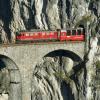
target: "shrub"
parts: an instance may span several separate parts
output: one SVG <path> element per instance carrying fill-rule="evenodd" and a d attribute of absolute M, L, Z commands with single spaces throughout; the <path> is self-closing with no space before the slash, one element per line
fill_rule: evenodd
<path fill-rule="evenodd" d="M 100 68 L 100 61 L 96 61 L 96 63 L 95 63 L 97 68 Z"/>

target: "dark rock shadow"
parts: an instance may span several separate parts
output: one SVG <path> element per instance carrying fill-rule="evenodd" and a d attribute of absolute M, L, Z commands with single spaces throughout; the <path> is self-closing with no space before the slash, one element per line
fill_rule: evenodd
<path fill-rule="evenodd" d="M 9 40 L 11 37 L 11 33 L 10 32 L 9 25 L 12 19 L 12 13 L 11 9 L 10 0 L 0 0 L 0 18 L 4 23 L 4 29 L 7 34 Z"/>
<path fill-rule="evenodd" d="M 64 100 L 74 100 L 74 95 L 73 95 L 70 87 L 67 83 L 66 85 L 66 82 L 62 81 L 61 86 L 61 92 L 63 99 Z"/>
<path fill-rule="evenodd" d="M 6 67 L 5 63 L 0 59 L 0 70 Z"/>
<path fill-rule="evenodd" d="M 77 62 L 81 62 L 82 60 L 78 55 L 71 51 L 59 49 L 60 50 L 56 50 L 52 52 L 51 52 L 44 56 L 45 57 L 57 57 L 55 56 L 64 57 L 62 56 L 67 57 L 68 57 L 72 59 L 73 61 Z"/>

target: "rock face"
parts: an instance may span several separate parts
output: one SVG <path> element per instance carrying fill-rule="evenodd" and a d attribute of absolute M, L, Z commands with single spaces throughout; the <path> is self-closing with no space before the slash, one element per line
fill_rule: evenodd
<path fill-rule="evenodd" d="M 98 41 L 96 37 L 94 39 L 93 37 L 90 41 L 90 50 L 88 56 L 88 61 L 86 63 L 87 77 L 87 85 L 86 92 L 87 90 L 86 99 L 88 100 L 95 99 L 94 96 L 93 91 L 92 87 L 93 89 L 93 84 L 92 80 L 93 82 L 93 77 L 94 77 L 96 73 L 94 65 L 94 60 L 95 54 L 97 51 L 97 43 Z"/>
<path fill-rule="evenodd" d="M 72 78 L 71 80 L 71 75 L 68 75 L 68 74 L 70 71 L 70 64 L 73 68 L 73 62 L 70 58 L 64 57 L 59 59 L 59 57 L 54 58 L 50 57 L 45 57 L 47 58 L 44 58 L 42 62 L 36 65 L 36 69 L 35 67 L 33 74 L 32 89 L 32 100 L 75 100 L 73 99 L 77 100 L 78 98 L 78 91 L 77 91 L 75 82 Z M 67 69 L 68 67 L 68 71 Z"/>
<path fill-rule="evenodd" d="M 8 37 L 10 42 L 14 42 L 15 40 L 15 35 L 17 31 L 22 30 L 27 30 L 39 28 L 40 29 L 55 29 L 72 27 L 76 27 L 81 26 L 85 27 L 88 21 L 89 25 L 89 26 L 93 33 L 98 31 L 99 29 L 98 25 L 99 27 L 100 18 L 99 20 L 100 14 L 100 1 L 98 0 L 83 0 L 81 1 L 77 0 L 71 1 L 73 0 L 5 0 L 7 1 L 1 0 L 0 3 L 0 19 L 4 24 L 3 26 L 4 30 Z M 87 21 L 86 17 L 85 20 L 84 18 L 86 16 L 88 15 L 91 18 Z M 6 39 L 6 35 L 4 36 Z M 0 33 L 2 33 L 1 31 Z"/>
<path fill-rule="evenodd" d="M 42 29 L 57 29 L 61 28 L 65 29 L 69 27 L 84 27 L 88 26 L 92 33 L 93 34 L 99 31 L 100 31 L 100 0 L 0 0 L 0 37 L 1 35 L 0 42 L 6 43 L 9 42 L 15 42 L 15 40 L 16 32 L 21 30 Z M 99 73 L 98 69 L 96 69 L 94 63 L 93 64 L 96 48 L 96 41 L 95 41 L 91 43 L 91 48 L 88 55 L 88 59 L 86 62 L 86 60 L 80 63 L 80 62 L 76 64 L 73 60 L 67 57 L 64 57 L 60 58 L 61 55 L 60 55 L 56 57 L 44 57 L 42 61 L 43 62 L 37 62 L 37 64 L 33 72 L 32 81 L 32 99 L 30 100 L 100 100 L 100 89 L 96 87 L 95 82 L 96 81 L 100 80 L 98 78 L 96 79 L 92 77 L 96 76 L 100 76 Z M 4 79 L 3 81 L 2 75 L 6 77 L 8 77 L 6 73 L 2 73 L 0 69 L 0 80 L 0 100 L 7 100 L 8 98 L 8 92 L 9 78 L 8 79 L 6 86 L 2 83 L 6 83 Z M 6 91 L 3 91 L 3 87 L 4 89 Z"/>
<path fill-rule="evenodd" d="M 94 90 L 95 98 L 97 100 L 99 100 L 100 98 L 100 94 L 99 96 L 100 92 L 100 46 L 98 46 L 96 56 L 95 54 L 94 63 L 95 61 L 94 67 L 96 68 L 95 71 L 96 72 L 95 75 L 94 79 L 93 84 L 95 91 Z"/>
<path fill-rule="evenodd" d="M 95 62 L 93 61 L 97 61 L 95 59 L 95 54 L 97 51 L 97 43 L 98 41 L 96 37 L 94 38 L 91 39 L 90 47 L 91 45 L 89 52 L 87 56 L 87 59 L 84 60 L 86 61 L 80 62 L 75 63 L 72 59 L 61 55 L 53 57 L 44 57 L 42 61 L 37 63 L 37 64 L 33 72 L 32 83 L 32 100 L 98 100 L 100 99 L 99 92 L 100 94 L 99 83 L 99 78 L 97 78 L 99 74 L 98 69 L 96 69 Z M 99 84 L 97 85 L 95 84 L 96 81 Z M 97 88 L 95 87 L 97 86 Z"/>

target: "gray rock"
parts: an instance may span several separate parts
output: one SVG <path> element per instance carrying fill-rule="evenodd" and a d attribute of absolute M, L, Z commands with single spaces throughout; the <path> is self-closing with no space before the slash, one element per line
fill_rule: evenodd
<path fill-rule="evenodd" d="M 92 33 L 95 33 L 100 31 L 100 0 L 48 0 L 0 0 L 0 34 L 1 42 L 6 43 L 8 42 L 8 35 L 10 38 L 11 42 L 15 42 L 16 36 L 16 32 L 22 30 L 35 29 L 33 28 L 42 29 L 56 29 L 72 27 L 76 27 L 82 26 L 86 27 L 87 23 L 89 28 Z M 32 82 L 32 100 L 64 100 L 67 98 L 64 98 L 66 93 L 68 94 L 69 90 L 70 90 L 69 96 L 67 96 L 68 100 L 73 100 L 73 98 L 76 100 L 88 100 L 92 99 L 95 100 L 99 100 L 100 98 L 99 94 L 100 92 L 95 86 L 93 76 L 99 76 L 99 75 L 96 68 L 94 63 L 96 60 L 100 60 L 100 57 L 98 56 L 95 57 L 97 43 L 97 39 L 92 39 L 89 54 L 87 55 L 88 59 L 85 65 L 85 61 L 84 60 L 84 65 L 78 63 L 80 67 L 76 69 L 78 70 L 74 70 L 76 66 L 74 66 L 74 61 L 72 61 L 72 59 L 66 57 L 62 57 L 62 61 L 60 61 L 59 57 L 48 57 L 44 58 L 42 62 L 36 62 L 38 63 L 35 68 L 33 73 Z M 0 92 L 1 94 L 4 90 L 9 91 L 8 86 L 9 88 L 9 78 L 5 70 L 4 72 L 0 71 Z M 14 75 L 19 73 L 15 72 L 12 72 L 11 75 L 11 83 L 15 82 L 17 84 L 19 81 L 18 76 Z M 64 80 L 65 83 L 64 88 L 64 94 L 62 93 L 61 88 L 61 84 Z M 15 95 L 19 95 L 18 93 L 14 93 L 9 96 L 13 96 L 11 98 L 15 98 Z M 12 89 L 20 90 L 13 84 L 12 83 L 11 87 L 15 87 Z M 17 96 L 19 97 L 15 99 L 17 100 L 21 100 L 21 96 Z M 91 18 L 89 19 L 85 19 L 89 17 Z M 17 86 L 19 87 L 19 83 Z M 9 6 L 5 5 L 8 4 Z M 6 16 L 9 15 L 9 17 Z M 98 82 L 98 80 L 95 81 Z"/>
<path fill-rule="evenodd" d="M 95 17 L 95 21 L 90 21 L 90 25 L 95 22 L 94 30 L 94 32 L 97 32 L 99 30 L 95 30 L 96 27 L 98 27 L 98 23 L 95 23 L 99 20 L 98 18 L 100 15 L 99 9 L 100 3 L 100 1 L 99 0 L 95 1 L 85 0 L 80 1 L 76 0 L 72 1 L 73 0 L 29 0 L 31 1 L 25 0 L 11 0 L 8 2 L 6 1 L 4 2 L 1 0 L 1 4 L 5 6 L 3 6 L 1 6 L 2 8 L 0 11 L 3 12 L 3 8 L 4 10 L 5 13 L 6 13 L 5 7 L 6 6 L 6 5 L 2 3 L 9 3 L 10 5 L 8 9 L 11 10 L 7 13 L 10 13 L 10 20 L 6 21 L 6 22 L 4 26 L 5 28 L 6 24 L 8 25 L 6 30 L 8 30 L 10 29 L 10 33 L 7 31 L 7 34 L 12 35 L 8 37 L 11 37 L 12 42 L 16 41 L 15 40 L 15 37 L 16 31 L 27 29 L 32 29 L 36 28 L 45 29 L 57 29 L 62 28 L 75 27 L 77 23 L 81 22 L 80 23 L 78 26 L 81 25 L 85 26 L 85 25 L 87 22 L 86 21 L 82 22 L 79 21 L 83 18 L 81 17 L 84 16 L 88 14 L 90 11 L 93 15 L 94 12 L 96 18 Z M 6 19 L 6 14 L 5 14 L 3 13 L 1 13 L 1 16 L 4 16 Z M 95 14 L 96 11 L 97 14 Z M 93 27 L 89 28 L 92 29 L 92 28 Z M 8 23 L 10 24 L 7 24 Z"/>

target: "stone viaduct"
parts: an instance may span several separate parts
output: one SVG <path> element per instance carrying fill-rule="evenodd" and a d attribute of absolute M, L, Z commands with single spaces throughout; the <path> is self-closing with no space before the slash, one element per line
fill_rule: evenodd
<path fill-rule="evenodd" d="M 0 68 L 7 67 L 8 70 L 10 75 L 10 80 L 11 86 L 10 84 L 11 93 L 9 97 L 10 97 L 10 100 L 31 100 L 31 84 L 32 74 L 36 64 L 42 60 L 44 56 L 60 56 L 58 55 L 70 57 L 73 61 L 78 62 L 80 62 L 84 60 L 85 50 L 85 42 L 66 42 L 62 43 L 48 43 L 30 44 L 23 44 L 17 45 L 19 44 L 9 45 L 1 45 L 0 48 Z M 16 97 L 17 95 L 17 99 Z"/>

